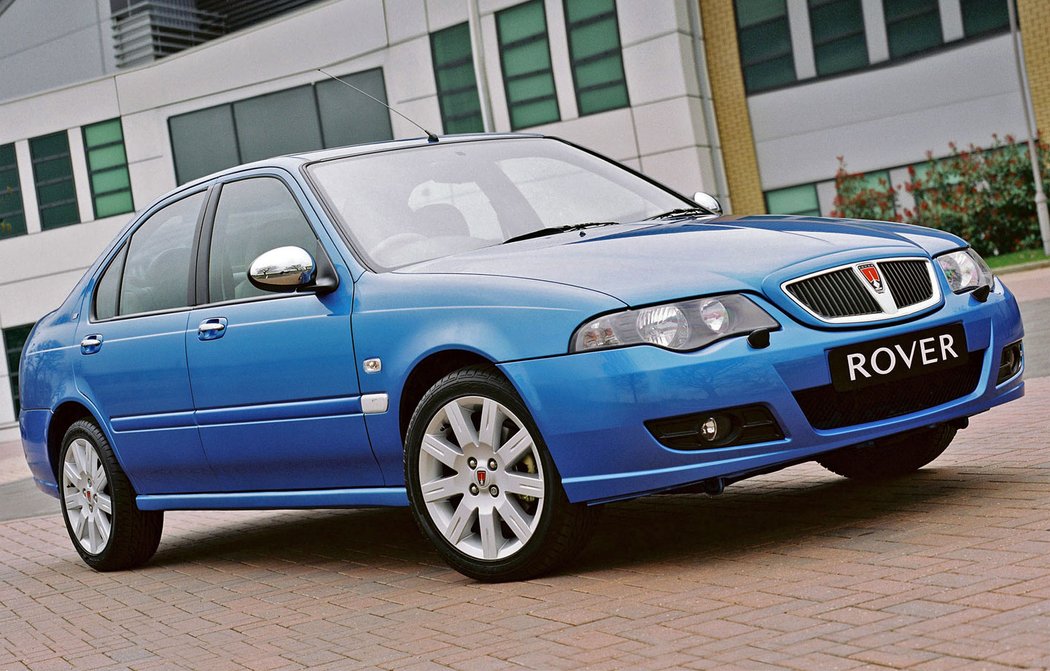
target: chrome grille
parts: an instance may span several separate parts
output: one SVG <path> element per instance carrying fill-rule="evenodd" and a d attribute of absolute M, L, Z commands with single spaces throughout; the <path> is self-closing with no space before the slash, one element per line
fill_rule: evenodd
<path fill-rule="evenodd" d="M 919 260 L 908 260 L 906 261 L 892 261 L 877 264 L 884 274 L 897 307 L 902 308 L 917 304 L 929 299 L 933 294 L 933 289 L 927 269 L 926 261 Z"/>
<path fill-rule="evenodd" d="M 872 322 L 912 314 L 934 306 L 940 301 L 941 295 L 930 260 L 917 258 L 891 258 L 843 265 L 784 282 L 781 287 L 788 296 L 816 318 L 824 322 L 843 324 Z"/>
<path fill-rule="evenodd" d="M 832 272 L 815 276 L 788 285 L 787 290 L 794 298 L 815 313 L 825 318 L 836 318 L 865 315 L 880 314 L 882 310 L 850 267 Z"/>

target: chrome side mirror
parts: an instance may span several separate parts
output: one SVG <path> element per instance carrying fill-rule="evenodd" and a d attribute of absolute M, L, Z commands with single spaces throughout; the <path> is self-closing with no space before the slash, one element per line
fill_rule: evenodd
<path fill-rule="evenodd" d="M 695 203 L 717 215 L 723 214 L 722 206 L 716 198 L 704 192 L 698 192 L 694 193 L 693 200 Z"/>
<path fill-rule="evenodd" d="M 316 278 L 316 264 L 314 258 L 302 248 L 293 246 L 274 248 L 260 255 L 250 264 L 249 279 L 252 285 L 267 291 L 293 291 L 313 285 Z"/>

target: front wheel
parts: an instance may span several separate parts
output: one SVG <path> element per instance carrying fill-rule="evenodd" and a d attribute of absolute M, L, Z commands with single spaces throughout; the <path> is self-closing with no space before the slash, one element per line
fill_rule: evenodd
<path fill-rule="evenodd" d="M 955 427 L 943 424 L 906 432 L 873 441 L 862 446 L 850 446 L 820 456 L 817 461 L 830 471 L 848 478 L 862 480 L 875 480 L 896 477 L 916 471 L 936 459 L 952 441 L 957 431 Z"/>
<path fill-rule="evenodd" d="M 414 412 L 407 433 L 405 463 L 406 484 L 413 515 L 424 534 L 452 567 L 470 578 L 491 582 L 526 579 L 547 572 L 573 557 L 590 536 L 595 509 L 568 503 L 557 472 L 533 419 L 511 385 L 491 366 L 472 366 L 447 375 L 427 392 Z"/>
<path fill-rule="evenodd" d="M 158 548 L 163 526 L 163 511 L 140 511 L 136 505 L 133 487 L 120 466 L 105 436 L 95 424 L 87 419 L 73 423 L 65 434 L 60 459 L 61 506 L 66 527 L 74 546 L 85 563 L 99 571 L 110 571 L 136 567 L 148 561 Z"/>

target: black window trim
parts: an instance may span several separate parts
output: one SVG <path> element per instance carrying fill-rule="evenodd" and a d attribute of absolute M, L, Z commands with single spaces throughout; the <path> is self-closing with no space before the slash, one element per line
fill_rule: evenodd
<path fill-rule="evenodd" d="M 91 195 L 92 209 L 95 220 L 99 219 L 98 207 L 97 202 L 99 198 L 126 191 L 132 198 L 132 209 L 126 212 L 112 214 L 107 216 L 118 216 L 134 211 L 134 200 L 130 177 L 130 169 L 128 160 L 123 128 L 123 120 L 121 116 L 87 124 L 81 126 L 81 136 L 84 150 L 85 160 L 88 176 L 88 188 Z M 119 145 L 125 158 L 123 164 L 97 170 L 92 170 L 89 157 L 90 152 L 97 150 L 110 148 Z M 116 120 L 120 128 L 121 135 L 120 139 L 89 147 L 87 140 L 87 132 L 88 128 Z M 119 171 L 124 169 L 128 174 L 128 186 L 120 188 L 96 192 L 93 183 L 93 178 L 98 175 Z"/>

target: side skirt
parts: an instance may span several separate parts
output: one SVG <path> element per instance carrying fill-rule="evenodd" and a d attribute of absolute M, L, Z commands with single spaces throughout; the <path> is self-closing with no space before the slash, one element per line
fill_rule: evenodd
<path fill-rule="evenodd" d="M 367 488 L 284 491 L 149 495 L 137 495 L 136 502 L 139 510 L 247 510 L 370 507 L 404 507 L 408 505 L 406 490 L 402 487 Z"/>

